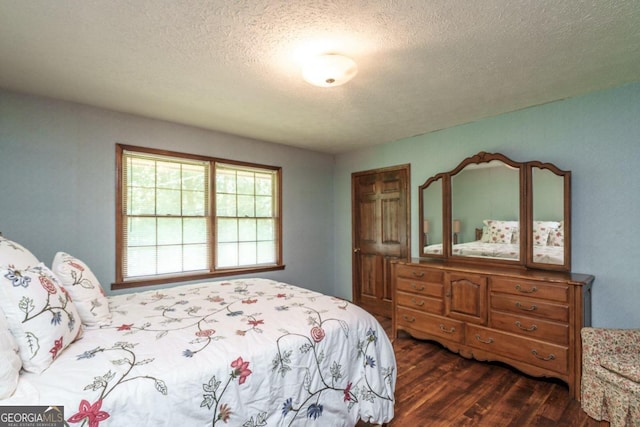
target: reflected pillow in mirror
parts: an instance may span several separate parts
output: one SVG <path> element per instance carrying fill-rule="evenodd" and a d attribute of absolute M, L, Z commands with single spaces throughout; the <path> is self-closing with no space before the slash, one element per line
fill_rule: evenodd
<path fill-rule="evenodd" d="M 564 247 L 564 221 L 561 221 L 557 229 L 551 230 L 548 242 L 548 246 L 560 247 Z"/>
<path fill-rule="evenodd" d="M 519 238 L 520 234 L 519 227 L 515 227 L 513 230 L 512 234 L 512 238 L 511 243 L 514 244 L 519 244 Z"/>
<path fill-rule="evenodd" d="M 483 221 L 488 227 L 488 243 L 505 243 L 509 244 L 512 243 L 513 235 L 514 231 L 518 230 L 519 225 L 517 221 L 485 220 Z M 484 238 L 484 232 L 483 235 Z"/>
<path fill-rule="evenodd" d="M 533 242 L 534 246 L 547 246 L 549 243 L 549 237 L 552 231 L 557 229 L 559 226 L 559 222 L 553 221 L 534 221 L 533 226 Z"/>
<path fill-rule="evenodd" d="M 505 225 L 505 221 L 489 221 L 489 243 L 511 243 L 511 238 L 513 234 L 513 227 Z"/>
<path fill-rule="evenodd" d="M 482 233 L 481 242 L 485 243 L 489 243 L 490 241 L 490 235 L 489 226 L 485 225 L 482 229 Z"/>

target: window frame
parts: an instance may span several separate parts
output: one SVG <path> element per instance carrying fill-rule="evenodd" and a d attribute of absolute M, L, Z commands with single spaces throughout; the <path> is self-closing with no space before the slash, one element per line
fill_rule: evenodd
<path fill-rule="evenodd" d="M 124 289 L 162 284 L 173 283 L 244 274 L 281 270 L 285 268 L 282 255 L 282 171 L 281 167 L 185 153 L 159 149 L 121 144 L 116 143 L 116 214 L 115 227 L 116 241 L 115 280 L 111 285 L 112 290 Z M 123 187 L 124 173 L 123 160 L 125 151 L 134 152 L 142 154 L 163 156 L 208 162 L 210 167 L 209 180 L 209 191 L 210 211 L 208 218 L 210 248 L 208 261 L 209 271 L 203 272 L 191 272 L 144 276 L 139 278 L 124 278 L 125 235 L 124 222 L 127 215 L 123 210 L 126 191 Z M 260 264 L 249 266 L 215 268 L 217 248 L 216 235 L 217 231 L 216 198 L 216 163 L 274 172 L 276 182 L 274 191 L 275 203 L 275 228 L 274 233 L 276 262 L 272 264 Z"/>

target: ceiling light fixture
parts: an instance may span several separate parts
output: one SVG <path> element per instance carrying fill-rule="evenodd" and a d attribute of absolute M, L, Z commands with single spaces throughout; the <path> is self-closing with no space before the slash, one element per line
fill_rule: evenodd
<path fill-rule="evenodd" d="M 303 76 L 304 80 L 313 85 L 321 87 L 329 87 L 342 85 L 352 79 L 357 73 L 357 64 L 350 58 L 336 54 L 324 54 L 310 59 L 303 67 Z"/>

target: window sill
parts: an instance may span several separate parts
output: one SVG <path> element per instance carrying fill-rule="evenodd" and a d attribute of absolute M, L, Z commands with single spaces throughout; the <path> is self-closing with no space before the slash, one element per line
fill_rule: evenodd
<path fill-rule="evenodd" d="M 111 283 L 111 290 L 118 290 L 172 283 L 177 283 L 211 278 L 231 276 L 271 271 L 281 270 L 285 270 L 285 265 L 271 265 L 269 266 L 227 269 L 204 273 L 175 275 L 167 276 L 148 277 Z"/>

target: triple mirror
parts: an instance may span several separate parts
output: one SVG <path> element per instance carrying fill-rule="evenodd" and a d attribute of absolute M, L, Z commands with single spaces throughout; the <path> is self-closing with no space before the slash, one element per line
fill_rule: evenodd
<path fill-rule="evenodd" d="M 482 152 L 463 160 L 453 171 L 440 173 L 428 179 L 420 188 L 420 245 L 422 257 L 438 258 L 466 262 L 501 265 L 510 265 L 542 269 L 569 271 L 571 262 L 570 241 L 570 172 L 561 170 L 551 164 L 537 161 L 515 162 L 503 155 Z"/>

